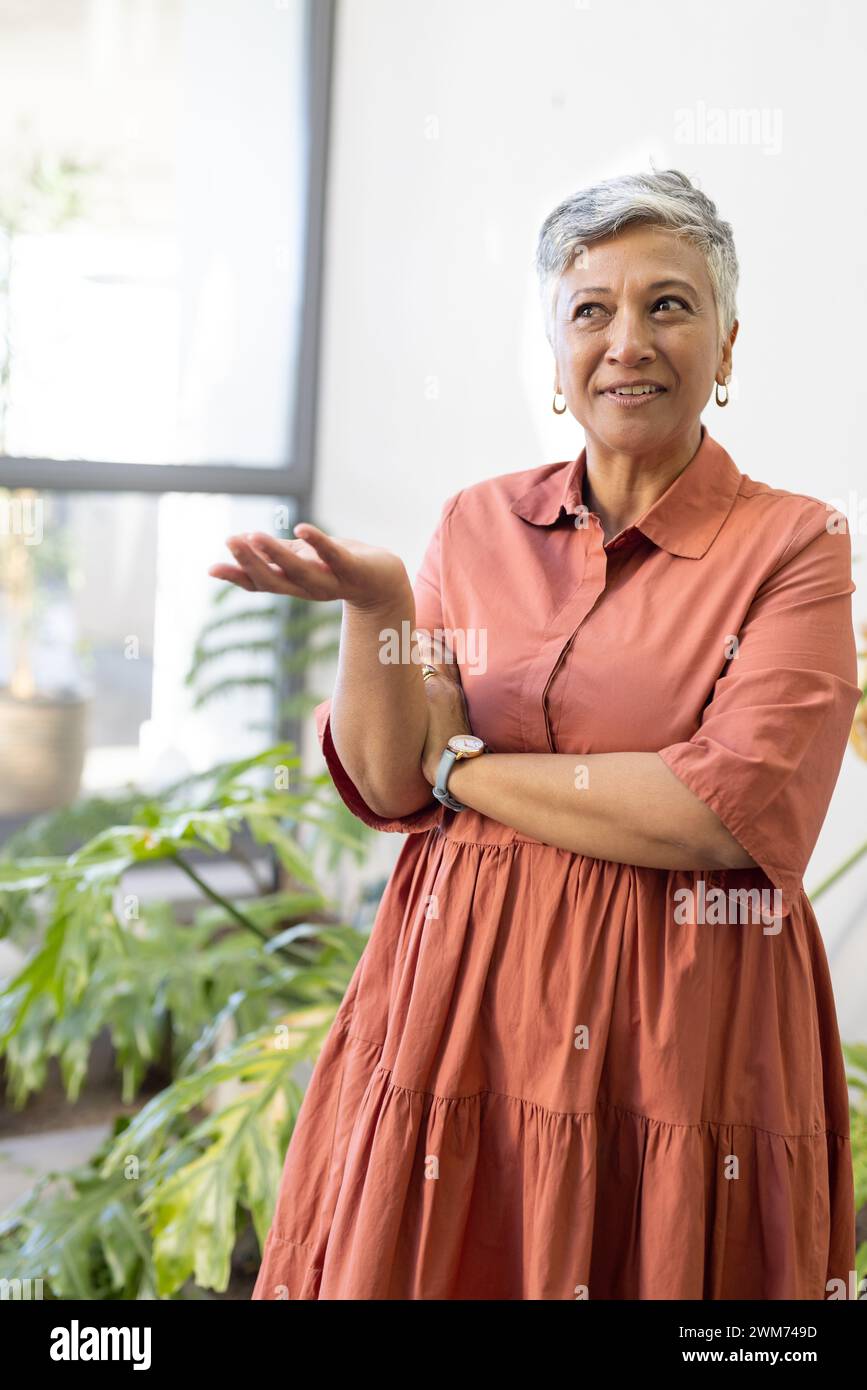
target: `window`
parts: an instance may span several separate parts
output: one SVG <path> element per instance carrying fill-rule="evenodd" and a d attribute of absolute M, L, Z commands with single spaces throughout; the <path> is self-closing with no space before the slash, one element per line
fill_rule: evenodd
<path fill-rule="evenodd" d="M 68 801 L 71 787 L 100 792 L 141 777 L 170 779 L 299 731 L 278 723 L 273 655 L 246 669 L 250 688 L 195 708 L 196 689 L 184 679 L 218 584 L 206 574 L 231 531 L 285 529 L 309 513 L 333 5 L 327 0 L 56 0 L 36 6 L 24 0 L 0 0 L 0 565 L 4 577 L 0 645 L 0 746 L 20 770 L 0 798 L 0 836 L 49 801 Z M 38 774 L 47 749 L 66 752 L 51 774 Z"/>

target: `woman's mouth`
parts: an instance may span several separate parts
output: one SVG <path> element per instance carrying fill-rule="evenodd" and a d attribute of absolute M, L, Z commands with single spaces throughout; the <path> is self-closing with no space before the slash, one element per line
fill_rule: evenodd
<path fill-rule="evenodd" d="M 600 394 L 622 409 L 635 409 L 643 407 L 659 397 L 667 393 L 665 389 L 660 387 L 642 387 L 640 388 L 622 388 L 605 391 Z"/>

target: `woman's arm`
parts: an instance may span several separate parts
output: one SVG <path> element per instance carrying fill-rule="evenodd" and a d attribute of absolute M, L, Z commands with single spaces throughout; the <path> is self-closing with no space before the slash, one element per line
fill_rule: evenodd
<path fill-rule="evenodd" d="M 403 623 L 413 632 L 415 615 L 414 593 L 402 561 L 395 554 L 353 539 L 337 540 L 310 523 L 297 523 L 295 541 L 279 540 L 264 533 L 230 536 L 226 543 L 236 563 L 215 563 L 208 572 L 247 591 L 286 594 L 313 601 L 343 600 L 343 614 L 336 684 L 331 703 L 331 736 L 337 756 L 371 810 L 377 815 L 383 805 L 400 818 L 432 802 L 431 787 L 422 774 L 421 760 L 428 724 L 424 684 L 417 660 L 403 660 Z M 389 663 L 380 659 L 385 650 L 380 635 L 387 628 L 397 633 L 399 661 Z"/>
<path fill-rule="evenodd" d="M 383 645 L 379 634 L 388 628 L 401 635 L 403 622 L 409 621 L 411 632 L 414 626 L 414 598 L 408 579 L 403 593 L 384 605 L 363 609 L 344 602 L 337 673 L 331 704 L 331 731 L 337 756 L 372 811 L 398 818 L 412 813 L 432 801 L 431 785 L 422 774 L 421 757 L 428 729 L 428 714 L 420 665 L 413 662 L 385 663 L 379 659 Z"/>
<path fill-rule="evenodd" d="M 449 792 L 466 805 L 542 842 L 589 857 L 660 869 L 720 869 L 754 867 L 755 863 L 710 808 L 686 788 L 655 752 L 588 754 L 487 754 L 455 763 L 448 780 Z"/>
<path fill-rule="evenodd" d="M 455 762 L 448 781 L 448 790 L 467 806 L 538 840 L 589 857 L 664 869 L 720 869 L 757 866 L 712 809 L 684 785 L 656 752 L 635 752 L 595 754 L 493 753 Z M 457 664 L 439 662 L 428 646 L 425 654 L 438 673 L 425 685 L 428 727 L 421 770 L 433 786 L 441 753 L 451 735 L 471 731 Z"/>

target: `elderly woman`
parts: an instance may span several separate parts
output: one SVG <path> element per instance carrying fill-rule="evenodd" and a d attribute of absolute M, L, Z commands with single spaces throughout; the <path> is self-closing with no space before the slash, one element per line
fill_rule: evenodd
<path fill-rule="evenodd" d="M 700 417 L 712 387 L 725 406 L 736 332 L 737 261 L 730 226 L 682 173 L 675 170 L 611 179 L 568 198 L 543 223 L 537 261 L 555 370 L 554 410 L 572 412 L 587 439 L 579 458 L 496 475 L 448 497 L 413 587 L 396 555 L 301 524 L 289 543 L 260 534 L 228 541 L 236 562 L 210 571 L 245 588 L 344 602 L 337 684 L 315 714 L 324 758 L 343 800 L 360 819 L 385 831 L 407 832 L 365 950 L 317 1064 L 293 1132 L 254 1299 L 825 1299 L 844 1287 L 854 1264 L 853 1181 L 845 1074 L 825 951 L 801 880 L 833 792 L 858 699 L 849 534 L 822 501 L 752 480 L 710 435 Z M 401 632 L 419 632 L 408 655 Z"/>

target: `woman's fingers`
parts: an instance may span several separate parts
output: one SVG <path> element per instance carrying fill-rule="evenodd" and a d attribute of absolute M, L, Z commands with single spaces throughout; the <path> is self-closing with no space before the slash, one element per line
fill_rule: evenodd
<path fill-rule="evenodd" d="M 416 629 L 416 641 L 423 661 L 435 667 L 438 674 L 443 676 L 455 683 L 460 683 L 460 674 L 452 652 L 441 636 L 434 640 L 427 629 Z"/>
<path fill-rule="evenodd" d="M 282 542 L 263 533 L 251 533 L 243 536 L 237 535 L 228 537 L 226 544 L 236 561 L 237 565 L 219 564 L 210 567 L 209 572 L 213 577 L 227 580 L 251 592 L 270 592 L 304 598 L 330 598 L 334 596 L 335 578 L 306 542 Z M 296 545 L 310 551 L 307 557 L 298 556 L 292 548 Z M 326 586 L 319 582 L 319 575 L 328 580 Z"/>
<path fill-rule="evenodd" d="M 348 556 L 346 549 L 320 529 L 311 523 L 300 522 L 295 525 L 294 530 L 299 539 L 312 546 L 320 558 L 334 575 L 339 578 L 345 569 Z"/>
<path fill-rule="evenodd" d="M 431 660 L 431 644 L 429 636 L 422 630 L 416 630 L 414 633 L 415 642 L 419 653 L 420 661 L 426 664 L 434 664 Z"/>
<path fill-rule="evenodd" d="M 343 596 L 346 553 L 340 545 L 332 541 L 315 527 L 304 527 L 313 531 L 328 544 L 321 547 L 333 559 L 333 564 L 325 561 L 305 535 L 295 540 L 280 540 L 265 533 L 252 533 L 244 538 L 259 555 L 268 559 L 274 572 L 285 577 L 293 587 L 291 592 L 300 592 L 301 596 L 316 600 L 330 600 Z"/>
<path fill-rule="evenodd" d="M 255 586 L 244 570 L 236 566 L 219 563 L 211 566 L 207 572 L 211 576 L 234 584 L 248 591 L 255 591 Z"/>
<path fill-rule="evenodd" d="M 250 533 L 246 538 L 259 550 L 265 554 L 291 577 L 303 574 L 311 564 L 332 577 L 345 566 L 347 555 L 345 548 L 310 523 L 299 523 L 295 529 L 299 536 L 296 540 L 284 541 L 263 532 Z"/>
<path fill-rule="evenodd" d="M 307 591 L 309 596 L 333 597 L 336 585 L 336 577 L 331 567 L 323 561 L 305 538 L 289 542 L 280 540 L 265 533 L 254 533 L 248 538 L 254 549 L 267 558 L 291 583 L 299 585 Z"/>
<path fill-rule="evenodd" d="M 235 536 L 227 539 L 227 546 L 251 583 L 252 590 L 294 595 L 301 597 L 310 597 L 305 591 L 290 583 L 282 570 L 268 561 L 247 538 Z"/>
<path fill-rule="evenodd" d="M 297 539 L 281 540 L 262 532 L 230 536 L 226 543 L 241 570 L 245 573 L 253 589 L 321 601 L 340 599 L 368 608 L 405 595 L 408 584 L 403 561 L 389 551 L 354 540 L 336 540 L 311 523 L 302 522 L 295 525 Z M 240 584 L 236 569 L 227 566 L 219 575 L 213 567 L 211 573 Z"/>
<path fill-rule="evenodd" d="M 239 564 L 258 589 L 269 591 L 276 587 L 282 590 L 286 582 L 283 574 L 272 567 L 268 562 L 245 538 L 233 537 L 227 541 L 227 546 Z"/>

